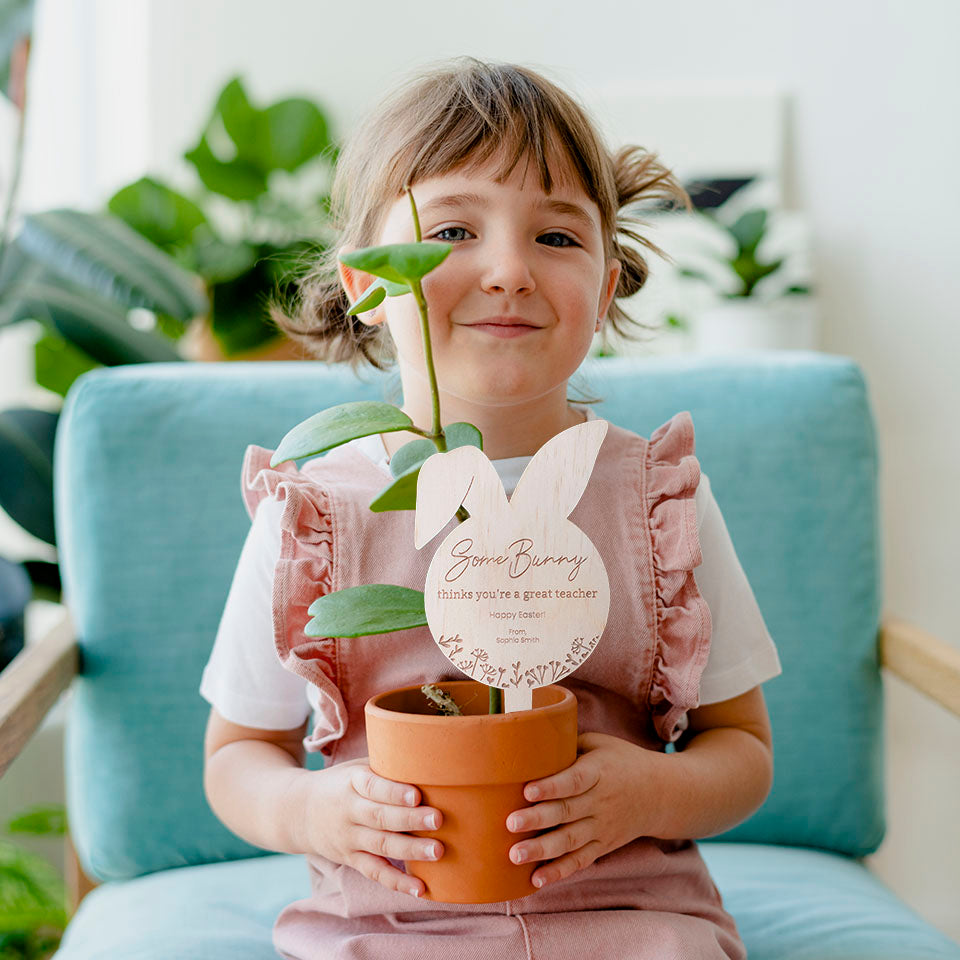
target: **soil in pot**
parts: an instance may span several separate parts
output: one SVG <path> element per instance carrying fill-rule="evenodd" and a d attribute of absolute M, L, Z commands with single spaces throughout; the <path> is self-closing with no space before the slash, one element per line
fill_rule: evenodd
<path fill-rule="evenodd" d="M 461 707 L 464 716 L 440 715 L 416 685 L 373 696 L 364 707 L 370 768 L 390 780 L 417 785 L 424 804 L 441 810 L 444 820 L 437 830 L 411 832 L 417 837 L 435 837 L 444 844 L 444 854 L 438 862 L 407 861 L 406 872 L 423 880 L 426 887 L 425 899 L 454 903 L 486 903 L 515 899 L 537 892 L 530 879 L 539 862 L 515 865 L 507 855 L 514 844 L 541 831 L 514 833 L 505 827 L 509 813 L 531 805 L 522 795 L 525 783 L 555 774 L 575 762 L 577 749 L 577 701 L 571 690 L 555 684 L 533 690 L 533 709 L 503 714 L 488 714 L 488 688 L 473 680 L 437 682 Z"/>

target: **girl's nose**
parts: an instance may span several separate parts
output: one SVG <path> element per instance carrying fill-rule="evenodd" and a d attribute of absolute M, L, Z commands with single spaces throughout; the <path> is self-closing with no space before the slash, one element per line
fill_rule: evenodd
<path fill-rule="evenodd" d="M 532 291 L 536 287 L 528 261 L 516 244 L 509 241 L 503 241 L 495 244 L 491 243 L 485 257 L 481 284 L 483 289 L 490 292 L 512 294 Z"/>

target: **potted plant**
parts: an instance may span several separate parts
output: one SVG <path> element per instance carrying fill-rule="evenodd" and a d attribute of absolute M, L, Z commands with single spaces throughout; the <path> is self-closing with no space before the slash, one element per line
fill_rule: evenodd
<path fill-rule="evenodd" d="M 694 348 L 701 353 L 728 353 L 752 349 L 817 349 L 817 335 L 815 305 L 800 257 L 803 249 L 784 250 L 783 255 L 773 255 L 773 225 L 779 225 L 781 235 L 802 234 L 798 218 L 780 210 L 774 217 L 770 209 L 755 203 L 744 203 L 738 191 L 719 206 L 697 211 L 698 221 L 711 231 L 711 241 L 701 248 L 709 262 L 705 269 L 688 262 L 680 267 L 679 275 L 703 285 L 709 291 L 710 302 L 693 311 L 692 331 Z"/>
<path fill-rule="evenodd" d="M 377 277 L 348 312 L 352 315 L 375 307 L 387 296 L 413 295 L 419 308 L 426 366 L 433 399 L 432 430 L 421 429 L 401 410 L 389 403 L 364 401 L 341 404 L 315 414 L 286 433 L 273 456 L 270 465 L 317 455 L 358 437 L 402 430 L 420 435 L 391 457 L 392 481 L 371 501 L 370 510 L 416 510 L 415 546 L 422 548 L 455 516 L 479 545 L 500 525 L 518 522 L 523 510 L 508 510 L 527 499 L 543 530 L 592 554 L 587 566 L 599 587 L 571 620 L 580 634 L 564 659 L 547 657 L 550 637 L 539 647 L 484 648 L 473 629 L 471 648 L 466 653 L 456 626 L 461 615 L 438 586 L 443 547 L 457 538 L 458 526 L 436 550 L 422 591 L 389 584 L 364 584 L 329 593 L 312 602 L 305 632 L 309 637 L 357 637 L 427 626 L 444 654 L 471 679 L 383 691 L 364 705 L 370 768 L 383 777 L 418 785 L 424 802 L 444 811 L 441 828 L 414 833 L 443 841 L 445 855 L 437 862 L 408 861 L 407 871 L 425 881 L 427 898 L 447 902 L 498 902 L 535 893 L 531 877 L 536 864 L 513 865 L 507 853 L 517 839 L 536 835 L 511 833 L 505 826 L 508 814 L 527 805 L 522 790 L 528 781 L 552 775 L 575 762 L 577 749 L 577 702 L 570 689 L 553 682 L 572 671 L 595 647 L 606 619 L 610 593 L 602 562 L 582 532 L 564 518 L 582 493 L 607 426 L 604 420 L 589 421 L 560 433 L 540 449 L 508 503 L 494 468 L 483 455 L 480 431 L 467 422 L 443 425 L 422 278 L 448 256 L 452 244 L 422 241 L 414 197 L 408 187 L 417 242 L 366 248 L 341 255 L 341 262 Z M 551 464 L 556 476 L 556 517 L 535 506 L 543 492 L 542 479 Z M 496 649 L 503 661 L 498 668 L 490 649 Z M 530 469 L 539 458 L 540 472 Z"/>

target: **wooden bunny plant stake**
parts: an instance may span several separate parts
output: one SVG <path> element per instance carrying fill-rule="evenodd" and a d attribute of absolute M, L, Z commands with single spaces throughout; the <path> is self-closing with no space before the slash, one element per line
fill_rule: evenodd
<path fill-rule="evenodd" d="M 474 679 L 505 691 L 504 712 L 531 709 L 533 688 L 550 685 L 573 671 L 594 651 L 606 624 L 609 608 L 609 582 L 600 554 L 584 533 L 567 518 L 583 494 L 608 426 L 600 418 L 566 429 L 543 445 L 529 462 L 509 502 L 497 472 L 485 454 L 472 445 L 433 455 L 419 468 L 414 541 L 419 550 L 443 528 L 462 503 L 471 517 L 451 531 L 438 547 L 428 569 L 424 593 L 426 617 L 436 643 L 451 663 Z"/>

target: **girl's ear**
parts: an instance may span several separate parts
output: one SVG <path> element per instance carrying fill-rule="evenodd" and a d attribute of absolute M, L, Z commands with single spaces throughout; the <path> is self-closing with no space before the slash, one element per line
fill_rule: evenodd
<path fill-rule="evenodd" d="M 338 251 L 337 265 L 341 284 L 351 303 L 355 303 L 364 292 L 375 280 L 374 276 L 342 263 L 339 258 L 342 254 L 352 252 L 356 247 L 349 245 L 344 245 Z M 359 319 L 364 323 L 372 326 L 381 323 L 385 317 L 378 306 L 372 310 L 358 314 Z"/>
<path fill-rule="evenodd" d="M 602 321 L 605 317 L 614 298 L 619 278 L 622 268 L 622 264 L 620 260 L 616 259 L 611 259 L 607 265 L 606 285 L 601 297 L 598 307 L 598 320 Z"/>

